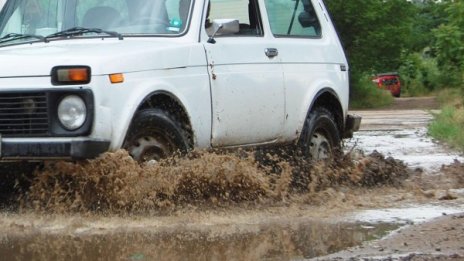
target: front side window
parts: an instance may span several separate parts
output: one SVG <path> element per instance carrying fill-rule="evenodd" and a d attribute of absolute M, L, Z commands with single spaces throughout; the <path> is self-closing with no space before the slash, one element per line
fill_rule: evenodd
<path fill-rule="evenodd" d="M 240 36 L 255 36 L 262 35 L 261 18 L 260 20 L 258 5 L 256 0 L 210 0 L 208 8 L 207 20 L 206 25 L 208 34 L 211 35 L 213 32 L 210 31 L 208 27 L 214 19 L 238 19 L 240 26 L 239 32 L 235 35 Z"/>
<path fill-rule="evenodd" d="M 6 35 L 10 43 L 11 35 L 15 36 L 14 41 L 30 41 L 72 28 L 79 27 L 97 29 L 116 32 L 125 36 L 138 35 L 178 35 L 186 32 L 192 6 L 192 0 L 8 0 L 0 13 L 0 45 Z M 84 37 L 89 35 L 83 33 Z M 18 34 L 23 36 L 18 38 Z"/>
<path fill-rule="evenodd" d="M 268 15 L 272 33 L 278 37 L 301 37 L 316 38 L 321 37 L 321 26 L 313 5 L 310 0 L 265 0 L 265 3 Z"/>

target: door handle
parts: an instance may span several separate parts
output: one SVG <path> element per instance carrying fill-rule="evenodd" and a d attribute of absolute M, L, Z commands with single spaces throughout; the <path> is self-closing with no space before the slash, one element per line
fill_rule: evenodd
<path fill-rule="evenodd" d="M 278 55 L 278 50 L 275 48 L 266 48 L 265 51 L 266 56 L 269 56 L 267 57 L 272 58 Z"/>

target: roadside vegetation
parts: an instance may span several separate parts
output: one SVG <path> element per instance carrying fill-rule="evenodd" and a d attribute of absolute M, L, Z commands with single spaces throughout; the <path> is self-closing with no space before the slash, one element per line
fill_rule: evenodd
<path fill-rule="evenodd" d="M 416 0 L 412 1 L 400 0 L 373 1 L 369 0 L 326 0 L 327 5 L 330 10 L 350 63 L 351 77 L 351 106 L 368 108 L 381 107 L 389 104 L 393 101 L 381 92 L 370 90 L 376 88 L 373 83 L 368 81 L 377 73 L 394 72 L 399 72 L 402 83 L 402 96 L 422 96 L 435 94 L 439 91 L 448 88 L 463 88 L 464 38 L 464 5 L 463 1 L 447 0 L 440 1 L 428 0 Z"/>
<path fill-rule="evenodd" d="M 357 99 L 351 99 L 350 104 L 351 109 L 370 108 L 377 108 L 384 107 L 389 105 L 393 102 L 393 98 L 390 92 L 388 91 L 375 88 L 369 75 L 363 75 L 355 84 L 356 88 L 351 90 L 351 96 Z"/>
<path fill-rule="evenodd" d="M 417 96 L 438 95 L 443 108 L 430 127 L 429 132 L 433 137 L 446 141 L 454 146 L 464 150 L 464 13 L 464 1 L 458 0 L 414 0 L 410 1 L 402 0 L 352 0 L 348 1 L 340 0 L 326 0 L 327 5 L 331 12 L 336 26 L 350 62 L 351 74 L 351 108 L 373 108 L 390 105 L 393 99 L 381 91 L 377 91 L 375 85 L 370 81 L 375 73 L 398 72 L 401 78 L 402 86 L 402 96 Z"/>
<path fill-rule="evenodd" d="M 445 141 L 453 147 L 457 148 L 464 151 L 464 106 L 462 98 L 463 94 L 461 90 L 455 89 L 448 89 L 439 93 L 438 98 L 443 107 L 440 114 L 437 115 L 435 119 L 429 127 L 429 134 L 438 139 Z"/>

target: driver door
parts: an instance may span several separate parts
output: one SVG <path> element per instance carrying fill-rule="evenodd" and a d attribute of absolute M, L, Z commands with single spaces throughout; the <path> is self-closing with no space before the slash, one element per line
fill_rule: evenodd
<path fill-rule="evenodd" d="M 212 1 L 209 19 L 238 19 L 240 24 L 240 32 L 229 35 L 215 36 L 215 43 L 210 43 L 204 39 L 204 46 L 207 56 L 211 86 L 212 104 L 212 147 L 219 147 L 271 143 L 279 139 L 282 134 L 284 126 L 285 95 L 283 75 L 280 59 L 271 39 L 264 37 L 260 15 L 258 11 L 256 0 L 240 0 L 236 1 Z"/>

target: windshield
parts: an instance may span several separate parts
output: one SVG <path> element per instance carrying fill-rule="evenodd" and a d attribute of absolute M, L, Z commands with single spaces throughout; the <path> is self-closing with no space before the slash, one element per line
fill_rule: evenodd
<path fill-rule="evenodd" d="M 0 38 L 6 37 L 10 40 L 27 42 L 40 40 L 40 37 L 44 37 L 73 28 L 90 28 L 116 32 L 125 36 L 138 35 L 180 35 L 186 30 L 190 12 L 192 0 L 7 0 L 0 13 Z M 95 30 L 81 34 L 85 36 L 99 34 Z M 3 4 L 4 0 L 0 0 L 0 9 Z M 12 35 L 15 39 L 10 39 Z"/>

